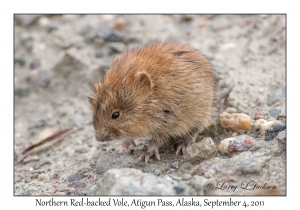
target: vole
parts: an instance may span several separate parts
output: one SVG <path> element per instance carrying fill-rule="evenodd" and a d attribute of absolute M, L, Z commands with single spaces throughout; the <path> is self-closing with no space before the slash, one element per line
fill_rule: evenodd
<path fill-rule="evenodd" d="M 207 58 L 197 50 L 189 46 L 176 43 L 155 43 L 127 51 L 116 57 L 101 83 L 97 83 L 93 85 L 93 97 L 88 98 L 93 110 L 93 123 L 95 131 L 95 136 L 98 141 L 104 142 L 118 140 L 141 138 L 148 138 L 150 142 L 146 152 L 139 158 L 147 163 L 153 154 L 160 160 L 158 148 L 170 140 L 180 141 L 181 143 L 176 152 L 176 156 L 181 150 L 184 154 L 187 147 L 194 142 L 199 132 L 203 131 L 208 125 L 212 115 L 212 110 L 215 93 L 215 87 L 212 67 Z"/>

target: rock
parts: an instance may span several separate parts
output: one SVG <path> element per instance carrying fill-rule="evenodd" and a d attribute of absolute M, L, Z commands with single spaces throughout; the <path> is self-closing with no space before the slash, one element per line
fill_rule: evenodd
<path fill-rule="evenodd" d="M 277 118 L 281 112 L 281 110 L 276 109 L 272 109 L 268 111 L 269 115 L 275 118 Z"/>
<path fill-rule="evenodd" d="M 276 87 L 271 89 L 272 90 L 270 94 L 267 99 L 267 105 L 271 106 L 272 105 L 276 102 L 282 100 L 284 100 L 286 96 L 285 91 L 285 86 L 286 85 L 282 84 Z"/>
<path fill-rule="evenodd" d="M 186 180 L 184 181 L 189 180 L 193 177 L 189 174 L 185 173 L 186 174 L 182 174 L 182 180 Z"/>
<path fill-rule="evenodd" d="M 272 127 L 280 123 L 281 122 L 277 120 L 273 121 L 269 121 L 269 122 L 263 119 L 258 119 L 260 120 L 256 120 L 254 124 L 254 126 L 255 128 L 260 130 L 260 135 L 264 136 L 267 130 L 268 130 Z"/>
<path fill-rule="evenodd" d="M 175 190 L 176 194 L 177 195 L 181 195 L 185 190 L 185 188 L 176 186 L 174 186 L 173 189 Z"/>
<path fill-rule="evenodd" d="M 103 53 L 100 51 L 96 51 L 95 56 L 96 58 L 100 58 L 103 57 Z"/>
<path fill-rule="evenodd" d="M 123 28 L 126 23 L 124 18 L 119 18 L 115 21 L 114 25 L 114 29 L 119 29 Z"/>
<path fill-rule="evenodd" d="M 95 194 L 100 195 L 140 195 L 138 196 L 145 195 L 179 195 L 188 194 L 189 190 L 186 188 L 177 187 L 173 185 L 165 179 L 156 176 L 152 174 L 144 173 L 136 169 L 123 168 L 125 169 L 113 169 L 109 170 L 103 174 L 103 178 L 98 183 L 98 188 Z"/>
<path fill-rule="evenodd" d="M 235 171 L 236 169 L 236 172 L 246 175 L 244 174 L 252 174 L 260 172 L 265 165 L 267 161 L 271 160 L 271 156 L 261 156 L 254 153 L 248 152 L 244 152 L 246 153 L 241 153 L 241 155 L 239 158 L 239 160 L 235 160 L 236 164 Z"/>
<path fill-rule="evenodd" d="M 22 32 L 21 34 L 20 32 L 20 39 L 25 47 L 28 51 L 31 51 L 33 47 L 33 39 L 31 35 L 32 34 L 30 34 L 26 32 Z"/>
<path fill-rule="evenodd" d="M 282 142 L 285 143 L 286 141 L 286 130 L 282 130 L 284 131 L 280 131 L 277 136 L 277 139 Z"/>
<path fill-rule="evenodd" d="M 240 135 L 240 136 L 229 138 L 227 138 L 221 141 L 218 147 L 218 149 L 222 154 L 226 154 L 233 155 L 244 151 L 248 151 L 256 142 L 256 140 L 250 136 L 248 135 Z"/>
<path fill-rule="evenodd" d="M 78 172 L 73 174 L 72 174 L 68 176 L 68 182 L 71 182 L 83 179 L 84 178 L 84 174 L 80 172 Z"/>
<path fill-rule="evenodd" d="M 193 188 L 197 191 L 198 195 L 203 195 L 204 193 L 205 188 L 208 181 L 209 180 L 202 176 L 194 175 L 196 176 L 193 176 L 189 183 Z"/>
<path fill-rule="evenodd" d="M 40 26 L 45 28 L 46 27 L 49 25 L 50 21 L 48 18 L 43 16 L 44 17 L 39 18 L 39 21 L 38 22 Z"/>
<path fill-rule="evenodd" d="M 80 149 L 76 149 L 75 152 L 76 153 L 83 154 L 81 153 L 86 153 L 89 151 L 85 148 L 78 148 Z"/>
<path fill-rule="evenodd" d="M 215 144 L 211 138 L 207 137 L 197 143 L 192 144 L 191 146 L 187 147 L 186 152 L 188 159 L 192 161 L 194 160 L 198 160 L 209 159 L 217 155 L 217 148 Z"/>
<path fill-rule="evenodd" d="M 24 65 L 26 62 L 23 55 L 18 54 L 16 53 L 14 57 L 14 62 L 15 64 L 19 64 L 20 66 L 24 66 Z"/>
<path fill-rule="evenodd" d="M 42 160 L 38 162 L 34 165 L 34 169 L 40 169 L 43 165 L 48 164 L 52 164 L 50 159 L 45 159 L 47 160 Z"/>
<path fill-rule="evenodd" d="M 29 96 L 30 92 L 29 88 L 25 87 L 16 87 L 14 91 L 14 94 L 17 96 L 22 98 L 23 97 Z"/>
<path fill-rule="evenodd" d="M 90 195 L 93 195 L 91 196 L 96 195 L 97 192 L 99 188 L 100 187 L 96 184 L 94 185 L 90 188 Z"/>
<path fill-rule="evenodd" d="M 180 167 L 182 163 L 180 161 L 176 160 L 170 163 L 170 167 L 176 169 L 180 168 Z"/>
<path fill-rule="evenodd" d="M 222 45 L 221 45 L 220 49 L 225 51 L 228 50 L 235 49 L 236 48 L 236 44 L 234 43 L 227 43 Z"/>
<path fill-rule="evenodd" d="M 210 23 L 209 25 L 211 30 L 214 31 L 219 31 L 224 29 L 229 28 L 232 26 L 232 22 L 227 19 L 223 18 L 219 17 L 221 18 L 214 18 L 208 23 Z"/>
<path fill-rule="evenodd" d="M 47 71 L 38 71 L 36 75 L 34 76 L 33 77 L 33 82 L 37 85 L 44 88 L 48 87 L 49 84 L 51 80 L 49 76 Z"/>
<path fill-rule="evenodd" d="M 109 45 L 110 49 L 110 53 L 108 54 L 112 54 L 116 52 L 117 53 L 121 53 L 125 51 L 126 49 L 126 47 L 124 43 L 120 42 L 116 42 L 114 43 L 110 43 Z"/>
<path fill-rule="evenodd" d="M 277 136 L 279 132 L 284 130 L 286 129 L 286 125 L 282 123 L 277 123 L 279 124 L 274 125 L 272 128 L 267 130 L 265 134 L 265 140 L 268 141 L 273 139 Z"/>
<path fill-rule="evenodd" d="M 27 183 L 31 182 L 33 180 L 29 178 L 26 178 L 24 182 Z"/>
<path fill-rule="evenodd" d="M 53 179 L 58 179 L 59 177 L 58 173 L 54 172 L 56 173 L 53 173 L 52 178 Z"/>
<path fill-rule="evenodd" d="M 251 130 L 252 126 L 251 123 L 251 119 L 248 115 L 241 113 L 236 113 L 230 114 L 226 112 L 224 112 L 220 115 L 220 119 L 219 120 L 222 127 L 228 129 L 232 131 L 243 130 Z"/>
<path fill-rule="evenodd" d="M 31 193 L 27 191 L 21 193 L 17 196 L 31 196 Z"/>
<path fill-rule="evenodd" d="M 203 162 L 192 170 L 192 175 L 196 175 L 216 178 L 219 177 L 235 175 L 241 175 L 252 174 L 260 172 L 266 164 L 271 158 L 274 152 L 256 152 L 246 151 L 239 154 L 235 155 L 228 159 L 220 158 L 216 157 Z"/>
<path fill-rule="evenodd" d="M 87 160 L 87 157 L 85 155 L 81 154 L 77 156 L 76 155 L 76 160 L 82 162 Z"/>
<path fill-rule="evenodd" d="M 115 31 L 112 31 L 105 28 L 102 28 L 97 31 L 96 32 L 97 36 L 98 36 L 105 39 L 105 41 L 114 42 L 121 42 L 123 38 L 122 38 L 121 34 Z"/>
<path fill-rule="evenodd" d="M 22 32 L 21 34 L 20 32 L 20 40 L 23 42 L 25 42 L 32 39 L 32 38 L 31 34 L 26 32 Z"/>
<path fill-rule="evenodd" d="M 50 32 L 57 29 L 58 28 L 58 24 L 55 22 L 50 22 L 47 27 L 48 32 Z"/>
<path fill-rule="evenodd" d="M 38 175 L 38 179 L 39 181 L 50 180 L 49 176 L 47 174 L 43 173 Z"/>
<path fill-rule="evenodd" d="M 68 194 L 66 192 L 62 192 L 56 191 L 58 192 L 54 193 L 54 196 L 66 196 Z"/>
<path fill-rule="evenodd" d="M 85 188 L 86 186 L 86 184 L 82 182 L 78 181 L 75 181 L 67 185 L 68 187 L 73 188 Z"/>
<path fill-rule="evenodd" d="M 133 166 L 134 162 L 134 158 L 132 155 L 126 154 L 111 153 L 107 153 L 105 154 L 101 154 L 96 164 L 96 169 L 97 173 L 103 173 L 112 168 L 117 169 L 129 167 Z"/>
<path fill-rule="evenodd" d="M 32 24 L 40 17 L 42 16 L 40 15 L 15 15 L 15 18 L 17 21 L 18 22 L 23 26 L 28 26 Z"/>
<path fill-rule="evenodd" d="M 143 172 L 149 173 L 153 173 L 158 167 L 158 164 L 148 164 L 144 167 Z"/>
<path fill-rule="evenodd" d="M 225 112 L 229 113 L 230 114 L 236 113 L 239 111 L 235 108 L 233 107 L 229 107 L 227 108 L 226 108 Z"/>
<path fill-rule="evenodd" d="M 70 48 L 72 49 L 67 50 L 57 63 L 56 62 L 52 68 L 53 71 L 61 74 L 65 77 L 67 77 L 71 74 L 73 74 L 77 71 L 83 70 L 88 68 L 88 64 L 86 60 L 84 55 L 78 50 L 74 48 Z"/>

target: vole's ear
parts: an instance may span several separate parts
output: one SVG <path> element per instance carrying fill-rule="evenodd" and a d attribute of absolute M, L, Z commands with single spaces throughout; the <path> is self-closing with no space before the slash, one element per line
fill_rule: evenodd
<path fill-rule="evenodd" d="M 137 76 L 137 81 L 139 85 L 140 86 L 150 92 L 152 88 L 153 85 L 152 82 L 150 75 L 146 72 L 144 71 L 142 71 L 138 73 Z"/>
<path fill-rule="evenodd" d="M 101 87 L 101 84 L 100 83 L 96 83 L 93 85 L 91 85 L 92 91 L 93 89 L 94 96 L 95 96 L 99 95 Z M 95 97 L 91 98 L 92 97 L 87 97 L 88 101 L 92 107 L 95 107 L 96 103 L 96 101 Z"/>
<path fill-rule="evenodd" d="M 100 93 L 101 85 L 100 83 L 96 83 L 95 85 L 94 83 L 93 90 L 94 94 L 96 94 L 96 95 Z"/>

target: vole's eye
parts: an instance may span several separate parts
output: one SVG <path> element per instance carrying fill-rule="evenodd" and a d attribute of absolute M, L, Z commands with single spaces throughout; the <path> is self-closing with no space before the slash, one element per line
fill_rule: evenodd
<path fill-rule="evenodd" d="M 114 112 L 112 115 L 112 119 L 116 119 L 119 118 L 120 115 L 119 112 Z"/>

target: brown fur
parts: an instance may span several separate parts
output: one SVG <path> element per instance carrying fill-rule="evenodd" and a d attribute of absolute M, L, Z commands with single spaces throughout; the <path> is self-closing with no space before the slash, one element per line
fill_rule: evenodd
<path fill-rule="evenodd" d="M 136 49 L 128 51 L 115 58 L 102 83 L 93 85 L 94 97 L 89 99 L 93 109 L 93 122 L 97 140 L 108 141 L 120 139 L 142 137 L 148 137 L 156 142 L 159 147 L 169 139 L 180 138 L 191 135 L 202 130 L 207 127 L 211 118 L 215 88 L 212 67 L 206 58 L 198 51 L 188 46 L 174 43 L 159 43 L 149 45 Z M 112 119 L 112 114 L 117 111 L 121 112 L 119 119 Z"/>

